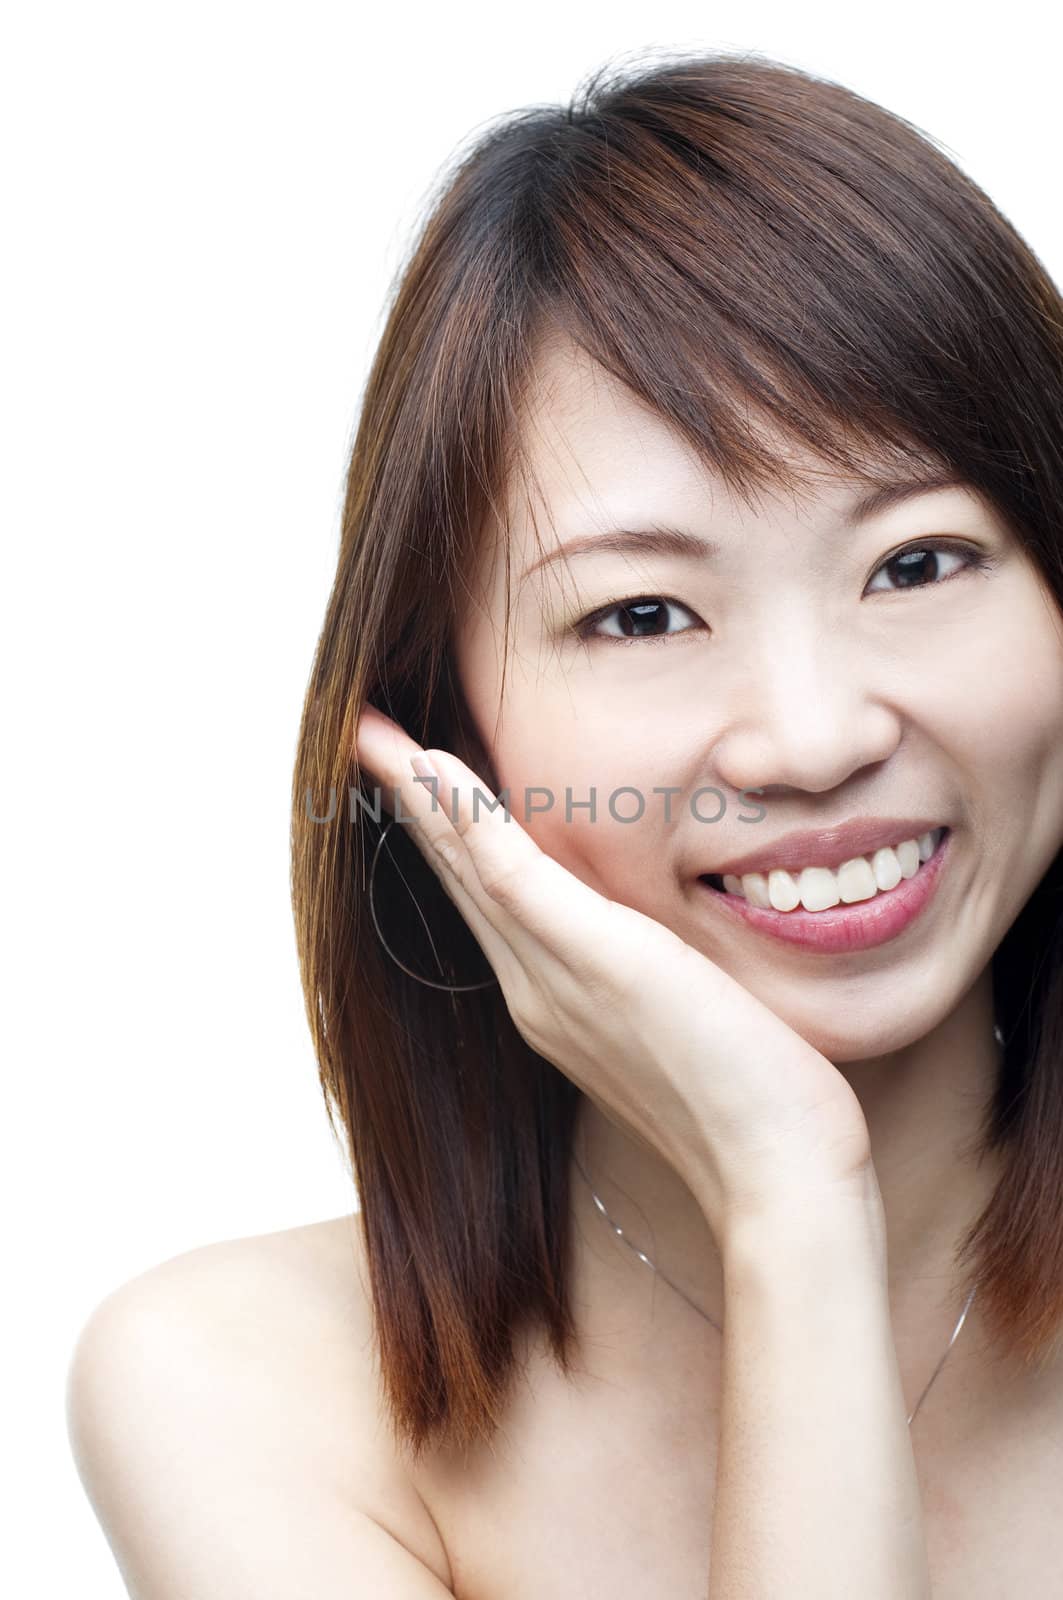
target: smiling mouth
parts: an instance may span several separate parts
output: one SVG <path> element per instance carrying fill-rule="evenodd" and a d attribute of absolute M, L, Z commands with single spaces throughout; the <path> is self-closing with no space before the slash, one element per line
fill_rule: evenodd
<path fill-rule="evenodd" d="M 751 906 L 782 913 L 797 911 L 816 913 L 887 898 L 899 885 L 919 875 L 930 860 L 936 857 L 950 829 L 941 826 L 918 838 L 850 859 L 835 870 L 812 866 L 795 873 L 780 869 L 745 874 L 740 878 L 729 875 L 702 874 L 700 880 L 718 892 L 747 902 Z"/>

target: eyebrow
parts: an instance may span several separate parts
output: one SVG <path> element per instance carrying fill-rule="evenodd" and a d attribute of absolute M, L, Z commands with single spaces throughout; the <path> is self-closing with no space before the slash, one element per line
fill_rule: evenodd
<path fill-rule="evenodd" d="M 720 543 L 672 526 L 653 523 L 637 529 L 614 528 L 598 533 L 578 536 L 561 544 L 529 565 L 520 579 L 521 584 L 536 571 L 564 557 L 603 553 L 668 555 L 684 559 L 712 559 L 720 553 Z M 947 488 L 964 487 L 964 480 L 951 471 L 935 471 L 921 477 L 904 479 L 882 484 L 858 496 L 850 506 L 846 515 L 850 525 L 860 525 L 913 498 Z"/>

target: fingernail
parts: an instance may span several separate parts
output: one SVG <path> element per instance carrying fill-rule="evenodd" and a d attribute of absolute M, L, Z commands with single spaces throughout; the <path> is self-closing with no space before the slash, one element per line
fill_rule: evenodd
<path fill-rule="evenodd" d="M 439 774 L 427 756 L 419 754 L 410 758 L 410 763 L 414 773 L 423 778 L 439 780 Z"/>

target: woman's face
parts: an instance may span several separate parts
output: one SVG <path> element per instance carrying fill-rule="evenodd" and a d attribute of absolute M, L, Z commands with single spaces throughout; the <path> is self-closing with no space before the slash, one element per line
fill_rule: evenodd
<path fill-rule="evenodd" d="M 927 490 L 859 522 L 850 513 L 867 485 L 825 473 L 805 496 L 762 496 L 755 513 L 726 493 L 664 422 L 574 348 L 557 345 L 544 360 L 526 440 L 536 489 L 511 490 L 509 658 L 501 694 L 506 603 L 504 549 L 490 540 L 456 635 L 457 665 L 470 710 L 514 815 L 545 850 L 598 892 L 656 918 L 735 977 L 832 1060 L 861 1059 L 904 1047 L 943 1021 L 977 978 L 1063 843 L 1063 630 L 1053 599 L 1007 527 L 974 492 L 957 486 Z M 825 956 L 752 929 L 698 880 L 727 861 L 799 829 L 831 827 L 856 816 L 933 818 L 953 832 L 936 896 L 904 935 L 863 951 Z M 680 530 L 706 546 L 691 553 L 607 547 L 604 535 L 654 526 Z M 541 564 L 532 517 L 548 554 L 578 537 L 581 552 Z M 940 541 L 956 546 L 899 566 L 894 557 Z M 989 561 L 984 569 L 966 564 L 965 550 Z"/>

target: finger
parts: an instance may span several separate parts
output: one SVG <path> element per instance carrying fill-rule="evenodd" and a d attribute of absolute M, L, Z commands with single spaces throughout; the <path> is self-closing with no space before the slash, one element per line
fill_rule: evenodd
<path fill-rule="evenodd" d="M 438 870 L 444 867 L 485 918 L 511 939 L 519 935 L 518 919 L 506 903 L 522 877 L 548 859 L 489 789 L 463 762 L 448 752 L 433 750 L 430 755 L 374 706 L 366 705 L 358 724 L 357 745 L 359 760 L 387 784 L 396 797 L 397 814 L 413 821 L 413 833 Z M 413 772 L 410 763 L 413 757 L 430 759 L 438 776 L 426 778 Z"/>
<path fill-rule="evenodd" d="M 368 707 L 359 728 L 359 751 L 368 764 L 398 790 L 402 806 L 416 818 L 415 834 L 447 887 L 463 891 L 467 899 L 454 898 L 502 981 L 498 952 L 484 923 L 496 932 L 519 963 L 529 970 L 547 951 L 576 977 L 590 984 L 594 993 L 606 994 L 613 985 L 638 976 L 625 956 L 621 971 L 621 952 L 636 948 L 634 941 L 618 942 L 611 927 L 619 913 L 617 905 L 596 892 L 539 847 L 505 806 L 491 807 L 492 791 L 454 754 L 434 748 L 425 752 L 387 717 Z M 628 906 L 620 913 L 654 941 L 670 937 L 663 926 Z M 438 786 L 416 780 L 408 761 L 415 755 L 428 756 L 439 776 Z M 604 968 L 598 951 L 610 950 L 608 971 Z"/>
<path fill-rule="evenodd" d="M 410 757 L 424 757 L 423 749 L 391 720 L 367 704 L 359 722 L 357 737 L 357 758 L 394 798 L 394 818 L 406 827 L 462 915 L 501 980 L 506 959 L 513 960 L 512 942 L 521 936 L 517 922 L 510 915 L 491 902 L 467 862 L 467 852 L 445 816 L 441 800 L 433 797 L 438 782 L 427 784 L 411 770 Z"/>
<path fill-rule="evenodd" d="M 467 766 L 451 753 L 432 748 L 425 753 L 439 774 L 439 811 L 425 820 L 426 830 L 459 851 L 452 859 L 464 885 L 492 922 L 498 909 L 510 916 L 525 933 L 570 968 L 595 975 L 597 949 L 608 947 L 615 962 L 618 941 L 609 934 L 618 913 L 630 921 L 632 934 L 643 923 L 647 939 L 668 937 L 664 927 L 630 907 L 622 908 L 593 889 L 539 847 L 508 809 L 493 810 L 481 800 L 477 804 L 475 790 L 488 794 Z"/>

